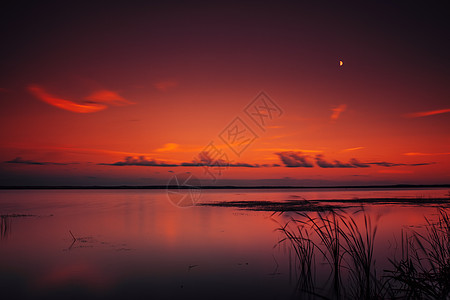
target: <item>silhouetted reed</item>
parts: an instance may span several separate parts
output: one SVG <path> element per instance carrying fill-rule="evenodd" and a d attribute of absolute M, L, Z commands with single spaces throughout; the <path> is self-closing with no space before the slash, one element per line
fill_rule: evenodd
<path fill-rule="evenodd" d="M 427 225 L 423 232 L 414 231 L 409 234 L 402 231 L 401 235 L 402 249 L 401 259 L 388 258 L 393 270 L 386 270 L 382 276 L 377 276 L 374 254 L 374 243 L 377 231 L 377 225 L 373 223 L 371 217 L 363 210 L 363 225 L 359 226 L 354 217 L 341 211 L 319 212 L 314 216 L 307 213 L 298 213 L 284 225 L 276 229 L 285 236 L 277 245 L 287 242 L 294 250 L 298 262 L 299 274 L 299 291 L 315 298 L 360 299 L 450 299 L 450 217 L 444 208 L 440 208 L 438 222 L 433 222 L 426 218 Z M 315 277 L 316 253 L 325 259 L 325 267 L 329 267 L 330 277 L 325 283 L 317 281 Z"/>
<path fill-rule="evenodd" d="M 11 221 L 8 215 L 1 215 L 0 218 L 0 239 L 6 239 L 8 236 L 10 232 L 11 226 Z"/>
<path fill-rule="evenodd" d="M 292 221 L 286 223 L 284 226 L 280 226 L 277 230 L 281 231 L 286 237 L 280 240 L 277 245 L 279 245 L 284 242 L 287 241 L 293 249 L 297 259 L 299 272 L 298 283 L 297 283 L 299 290 L 304 290 L 310 293 L 314 293 L 314 286 L 313 281 L 315 266 L 314 249 L 315 245 L 309 237 L 308 231 L 301 226 L 296 226 L 295 232 L 291 232 L 289 228 L 290 222 L 296 222 L 295 218 L 290 220 Z"/>
<path fill-rule="evenodd" d="M 332 279 L 334 294 L 339 300 L 341 293 L 341 269 L 342 271 L 341 265 L 343 258 L 343 249 L 341 244 L 340 219 L 343 217 L 334 211 L 326 213 L 317 212 L 317 217 L 313 218 L 306 213 L 299 213 L 306 221 L 300 220 L 296 221 L 304 225 L 310 226 L 319 238 L 321 244 L 315 243 L 314 244 L 321 253 L 331 268 L 333 281 Z"/>
<path fill-rule="evenodd" d="M 285 236 L 279 243 L 288 241 L 294 249 L 299 263 L 301 282 L 306 284 L 299 284 L 300 292 L 305 292 L 311 295 L 323 297 L 327 296 L 339 299 L 348 297 L 371 298 L 379 292 L 379 283 L 376 277 L 373 256 L 373 249 L 376 227 L 372 227 L 370 217 L 364 213 L 365 229 L 362 233 L 353 218 L 339 211 L 332 210 L 328 212 L 318 212 L 314 217 L 307 213 L 297 213 L 297 218 L 293 218 L 285 225 L 278 228 Z M 331 288 L 326 295 L 321 295 L 314 279 L 316 261 L 315 260 L 315 251 L 319 254 L 330 268 L 330 277 L 326 281 L 326 285 L 331 281 Z M 343 278 L 352 282 L 352 289 L 342 290 L 349 285 L 343 283 Z"/>
<path fill-rule="evenodd" d="M 11 226 L 12 220 L 13 218 L 30 217 L 34 216 L 36 215 L 26 214 L 3 214 L 5 215 L 0 215 L 0 239 L 6 239 L 10 236 L 11 232 Z"/>
<path fill-rule="evenodd" d="M 387 278 L 393 295 L 397 297 L 412 299 L 450 299 L 450 217 L 446 209 L 440 208 L 437 222 L 433 222 L 425 217 L 427 224 L 424 232 L 413 231 L 412 234 L 402 233 L 402 254 L 400 259 L 389 259 L 393 267 L 393 270 L 387 270 Z"/>
<path fill-rule="evenodd" d="M 349 282 L 351 283 L 348 287 L 348 293 L 355 299 L 377 299 L 383 294 L 381 281 L 377 278 L 374 257 L 374 243 L 378 226 L 372 224 L 370 216 L 364 212 L 364 230 L 361 232 L 355 220 L 351 216 L 341 217 L 343 226 L 339 228 L 341 236 L 345 241 L 343 248 L 346 253 L 346 257 L 348 269 Z"/>

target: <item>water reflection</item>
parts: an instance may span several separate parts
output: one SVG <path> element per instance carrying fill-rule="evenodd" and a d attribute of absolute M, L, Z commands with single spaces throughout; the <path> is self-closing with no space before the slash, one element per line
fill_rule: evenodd
<path fill-rule="evenodd" d="M 294 211 L 272 216 L 273 208 L 265 205 L 266 210 L 252 210 L 236 207 L 198 206 L 180 209 L 170 203 L 164 190 L 123 190 L 117 191 L 85 190 L 42 191 L 0 191 L 0 206 L 2 241 L 0 245 L 0 281 L 3 293 L 9 299 L 60 299 L 69 294 L 86 299 L 142 298 L 163 299 L 192 298 L 197 299 L 290 299 L 299 279 L 300 290 L 313 289 L 316 293 L 321 292 L 318 280 L 325 281 L 332 272 L 322 268 L 323 259 L 312 244 L 305 244 L 305 252 L 314 250 L 315 262 L 304 261 L 305 268 L 300 268 L 295 249 L 286 242 L 273 247 L 285 234 L 274 230 L 273 218 L 284 226 L 295 213 Z M 431 216 L 436 210 L 427 206 L 374 205 L 366 202 L 366 212 L 371 216 L 382 215 L 373 247 L 377 270 L 383 270 L 392 265 L 379 259 L 379 253 L 386 253 L 386 243 L 405 226 L 427 225 L 422 216 Z M 321 211 L 321 204 L 313 201 L 311 192 L 290 190 L 286 191 L 212 191 L 204 191 L 202 200 L 208 203 L 254 201 L 278 203 L 290 199 L 300 207 Z M 343 191 L 339 192 L 325 191 L 325 195 L 319 195 L 321 191 L 313 191 L 322 199 L 338 199 L 348 197 L 350 192 L 360 198 L 367 198 L 370 192 Z M 364 213 L 351 214 L 360 229 L 364 228 Z M 346 211 L 352 213 L 358 209 L 360 203 L 354 203 Z M 308 238 L 315 241 L 310 227 L 307 235 L 303 235 L 305 243 Z M 32 215 L 36 217 L 11 217 L 15 214 Z M 347 276 L 341 272 L 340 279 L 346 283 Z M 408 191 L 404 195 L 414 195 L 418 191 Z M 336 204 L 328 203 L 330 209 L 336 209 Z M 433 191 L 442 197 L 443 191 Z M 311 217 L 316 217 L 315 212 L 309 212 Z M 304 276 L 309 272 L 315 276 Z M 328 287 L 333 288 L 332 280 Z"/>
<path fill-rule="evenodd" d="M 296 290 L 301 298 L 356 299 L 446 299 L 450 298 L 450 222 L 449 209 L 441 206 L 438 210 L 437 220 L 433 221 L 426 217 L 426 226 L 420 231 L 401 231 L 401 257 L 397 258 L 399 248 L 394 251 L 375 255 L 374 251 L 379 215 L 375 217 L 363 209 L 352 213 L 341 210 L 314 213 L 308 212 L 298 212 L 290 215 L 287 222 L 278 224 L 277 230 L 284 236 L 277 245 L 287 244 L 294 254 L 294 262 L 290 261 L 291 267 L 295 268 L 298 280 Z M 376 264 L 376 259 L 381 260 L 383 255 L 388 256 L 384 259 L 390 263 L 388 269 L 380 269 Z"/>

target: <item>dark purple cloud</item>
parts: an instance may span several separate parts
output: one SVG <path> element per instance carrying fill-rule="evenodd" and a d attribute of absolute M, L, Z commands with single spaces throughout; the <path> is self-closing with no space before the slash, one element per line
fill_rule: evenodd
<path fill-rule="evenodd" d="M 17 164 L 36 165 L 61 165 L 78 164 L 76 163 L 66 163 L 48 162 L 42 162 L 31 160 L 25 160 L 21 158 L 23 157 L 17 157 L 9 161 L 5 161 L 5 163 Z"/>
<path fill-rule="evenodd" d="M 325 160 L 323 155 L 320 154 L 315 156 L 316 163 L 319 167 L 324 168 L 363 168 L 370 167 L 370 165 L 361 162 L 355 158 L 351 158 L 348 163 L 344 163 L 338 160 L 335 160 L 331 163 Z"/>
<path fill-rule="evenodd" d="M 366 164 L 372 165 L 376 165 L 379 166 L 388 167 L 407 166 L 422 166 L 435 164 L 435 162 L 419 163 L 414 163 L 410 164 L 404 163 L 400 163 L 382 162 L 370 162 Z"/>
<path fill-rule="evenodd" d="M 369 164 L 360 162 L 359 160 L 355 158 L 351 158 L 349 162 L 354 166 L 357 167 L 362 168 L 366 168 L 371 166 Z"/>
<path fill-rule="evenodd" d="M 113 163 L 107 164 L 109 163 L 99 163 L 98 165 L 122 166 L 146 166 L 165 167 L 176 167 L 180 165 L 174 164 L 170 164 L 152 159 L 148 160 L 144 156 L 140 156 L 136 158 L 135 157 L 127 156 L 129 157 L 125 157 L 124 161 L 121 161 Z"/>
<path fill-rule="evenodd" d="M 314 167 L 312 163 L 308 161 L 307 156 L 303 155 L 301 152 L 288 151 L 284 152 L 279 152 L 274 154 L 278 155 L 283 164 L 287 167 L 309 167 L 307 168 Z"/>
<path fill-rule="evenodd" d="M 316 155 L 315 159 L 318 166 L 322 168 L 357 168 L 358 166 L 351 163 L 342 163 L 342 162 L 338 160 L 334 160 L 333 163 L 331 163 L 325 160 L 323 155 L 319 154 L 320 155 Z"/>
<path fill-rule="evenodd" d="M 128 156 L 122 161 L 111 163 L 100 163 L 97 165 L 122 166 L 140 166 L 163 167 L 221 167 L 225 168 L 232 167 L 255 168 L 261 168 L 280 167 L 280 164 L 255 164 L 240 162 L 232 162 L 225 159 L 214 159 L 206 153 L 199 153 L 198 158 L 189 162 L 175 163 L 167 163 L 163 161 L 158 161 L 154 159 L 148 159 L 144 156 L 136 157 Z M 320 154 L 315 156 L 315 164 L 321 168 L 367 168 L 373 165 L 384 167 L 411 166 L 422 166 L 434 164 L 434 162 L 428 163 L 416 163 L 408 164 L 404 163 L 380 162 L 372 162 L 364 163 L 355 158 L 351 158 L 348 162 L 342 162 L 338 160 L 334 160 L 330 162 L 325 159 L 323 155 Z M 280 159 L 284 167 L 294 168 L 295 167 L 304 167 L 309 168 L 314 167 L 313 163 L 309 161 L 308 156 L 301 153 L 302 152 L 287 151 L 275 153 Z M 65 163 L 37 162 L 35 161 L 23 160 L 19 157 L 13 160 L 5 162 L 8 163 L 16 163 L 42 165 L 65 165 Z"/>
<path fill-rule="evenodd" d="M 348 162 L 342 162 L 338 160 L 334 160 L 331 162 L 326 160 L 322 154 L 319 154 L 314 157 L 316 165 L 322 168 L 366 168 L 370 167 L 374 165 L 385 167 L 410 166 L 422 166 L 434 164 L 434 162 L 430 163 L 415 163 L 409 164 L 403 163 L 381 162 L 367 162 L 369 163 L 362 162 L 355 158 L 351 158 Z M 308 161 L 308 156 L 301 153 L 302 152 L 287 151 L 285 152 L 279 152 L 274 154 L 278 155 L 285 167 L 313 167 L 312 163 Z"/>
<path fill-rule="evenodd" d="M 281 165 L 275 164 L 254 164 L 238 162 L 234 163 L 229 161 L 225 159 L 215 159 L 209 156 L 206 152 L 203 152 L 198 155 L 198 159 L 194 159 L 194 160 L 190 162 L 174 163 L 167 163 L 162 161 L 158 161 L 153 159 L 148 159 L 143 156 L 137 157 L 127 156 L 123 161 L 119 161 L 114 163 L 100 163 L 97 165 L 120 166 L 140 166 L 163 167 L 177 167 L 181 166 L 186 167 L 225 167 L 223 168 L 232 167 L 257 168 L 264 167 L 278 167 Z"/>

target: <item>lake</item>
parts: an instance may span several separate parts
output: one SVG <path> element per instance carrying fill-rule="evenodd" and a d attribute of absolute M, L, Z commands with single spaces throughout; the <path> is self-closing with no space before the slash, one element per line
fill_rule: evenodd
<path fill-rule="evenodd" d="M 187 207 L 176 206 L 165 190 L 137 190 L 0 190 L 0 213 L 2 217 L 0 248 L 0 284 L 3 295 L 8 295 L 7 299 L 110 299 L 114 298 L 141 299 L 289 299 L 298 297 L 300 271 L 294 248 L 287 241 L 279 243 L 287 235 L 278 229 L 294 218 L 306 218 L 291 211 L 286 213 L 233 207 L 198 205 Z M 398 254 L 402 231 L 423 230 L 427 224 L 424 216 L 432 220 L 438 218 L 438 206 L 449 207 L 448 202 L 443 204 L 427 203 L 412 204 L 406 203 L 365 203 L 361 212 L 361 203 L 346 205 L 342 213 L 350 215 L 363 228 L 364 216 L 368 216 L 377 228 L 373 249 L 379 273 L 390 266 L 387 257 Z M 202 190 L 198 202 L 205 204 L 242 201 L 272 201 L 319 200 L 329 204 L 331 200 L 378 198 L 412 199 L 449 198 L 449 189 L 418 189 L 250 189 Z M 328 283 L 329 272 L 320 262 L 324 260 L 317 255 L 318 264 L 316 274 L 319 294 Z M 309 211 L 309 215 L 317 218 L 317 211 Z"/>

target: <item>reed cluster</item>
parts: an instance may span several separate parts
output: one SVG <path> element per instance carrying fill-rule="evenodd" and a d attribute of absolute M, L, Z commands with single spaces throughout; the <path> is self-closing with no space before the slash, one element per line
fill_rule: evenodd
<path fill-rule="evenodd" d="M 358 226 L 355 215 L 336 210 L 312 213 L 297 212 L 283 225 L 279 224 L 276 230 L 282 233 L 283 238 L 278 242 L 278 246 L 286 243 L 294 250 L 298 277 L 297 291 L 305 298 L 346 299 L 450 299 L 450 218 L 446 209 L 440 208 L 437 222 L 426 219 L 427 225 L 423 232 L 413 231 L 401 233 L 401 253 L 400 258 L 392 257 L 387 258 L 390 263 L 390 268 L 377 273 L 374 249 L 378 220 L 373 221 L 370 215 L 363 208 L 356 213 L 363 213 L 362 220 Z M 325 264 L 321 268 L 321 274 L 328 273 L 329 277 L 325 279 L 318 275 L 317 267 L 319 263 Z"/>

